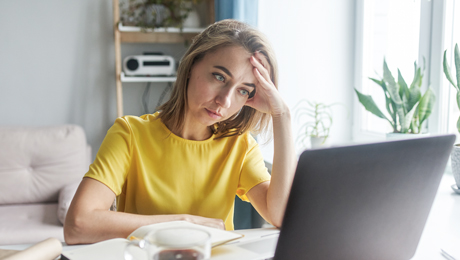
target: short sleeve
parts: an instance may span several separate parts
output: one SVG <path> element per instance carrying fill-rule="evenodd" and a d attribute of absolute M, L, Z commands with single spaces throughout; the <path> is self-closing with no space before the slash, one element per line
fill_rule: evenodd
<path fill-rule="evenodd" d="M 245 156 L 241 172 L 238 186 L 237 190 L 237 194 L 241 200 L 249 202 L 249 200 L 246 193 L 255 186 L 263 182 L 270 180 L 270 175 L 267 168 L 265 166 L 264 160 L 258 144 L 256 142 L 253 137 L 249 135 L 248 139 L 249 139 L 248 151 Z"/>
<path fill-rule="evenodd" d="M 113 126 L 108 131 L 102 143 L 94 161 L 90 166 L 89 170 L 84 177 L 88 177 L 99 181 L 107 186 L 118 196 L 121 192 L 126 179 L 127 173 L 129 169 L 131 156 L 131 129 L 125 118 L 117 118 Z"/>

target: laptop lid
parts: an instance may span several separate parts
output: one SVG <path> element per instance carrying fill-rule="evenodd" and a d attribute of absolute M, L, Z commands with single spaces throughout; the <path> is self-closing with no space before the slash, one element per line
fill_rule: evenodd
<path fill-rule="evenodd" d="M 420 238 L 455 139 L 455 135 L 445 135 L 413 139 L 304 151 L 300 157 L 287 206 L 274 258 L 276 260 L 307 259 L 354 259 L 378 259 L 387 260 L 410 259 L 414 254 Z"/>

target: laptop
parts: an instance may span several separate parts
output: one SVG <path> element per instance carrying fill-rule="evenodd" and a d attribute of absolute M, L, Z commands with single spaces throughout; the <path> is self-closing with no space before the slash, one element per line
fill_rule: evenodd
<path fill-rule="evenodd" d="M 310 259 L 342 259 L 408 260 L 414 255 L 455 140 L 455 135 L 445 135 L 411 139 L 304 151 L 301 155 L 298 164 L 273 260 Z"/>

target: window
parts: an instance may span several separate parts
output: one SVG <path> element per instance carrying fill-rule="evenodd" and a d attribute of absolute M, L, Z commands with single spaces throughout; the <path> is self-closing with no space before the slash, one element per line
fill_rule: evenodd
<path fill-rule="evenodd" d="M 370 77 L 380 79 L 383 74 L 383 63 L 384 57 L 394 77 L 397 78 L 397 69 L 399 68 L 406 82 L 410 84 L 414 76 L 414 61 L 423 68 L 424 62 L 426 67 L 422 91 L 424 92 L 429 84 L 430 53 L 431 39 L 430 35 L 432 2 L 425 0 L 357 0 L 356 44 L 355 83 L 355 88 L 366 95 L 371 95 L 380 110 L 390 118 L 385 106 L 385 99 L 382 89 L 368 78 Z M 353 137 L 354 141 L 360 141 L 384 138 L 385 134 L 394 130 L 387 121 L 376 116 L 365 110 L 361 103 L 354 97 L 354 116 Z"/>
<path fill-rule="evenodd" d="M 447 0 L 446 2 L 444 26 L 444 46 L 443 50 L 447 50 L 447 61 L 451 68 L 451 72 L 455 82 L 456 82 L 456 78 L 454 56 L 454 50 L 455 44 L 460 44 L 460 0 Z M 441 127 L 445 132 L 452 133 L 458 133 L 456 124 L 460 114 L 456 100 L 456 91 L 452 85 L 448 82 L 443 73 L 442 78 L 442 86 L 444 95 L 443 99 L 445 103 L 446 108 L 443 112 L 443 116 L 440 116 L 446 120 L 441 120 Z"/>

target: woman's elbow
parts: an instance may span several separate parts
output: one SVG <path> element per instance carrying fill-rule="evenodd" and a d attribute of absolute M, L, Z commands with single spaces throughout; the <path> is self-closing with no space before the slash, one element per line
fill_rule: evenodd
<path fill-rule="evenodd" d="M 269 223 L 279 229 L 281 226 L 283 221 L 283 217 L 285 216 L 278 214 L 272 214 L 270 215 L 270 219 Z"/>
<path fill-rule="evenodd" d="M 279 229 L 280 227 L 281 229 L 282 220 L 272 220 L 271 224 L 275 227 Z"/>
<path fill-rule="evenodd" d="M 70 215 L 69 213 L 66 217 L 64 227 L 64 235 L 65 243 L 69 245 L 79 244 L 84 243 L 83 239 L 83 236 L 85 228 L 85 222 L 82 218 L 81 216 L 78 216 L 74 214 Z"/>

